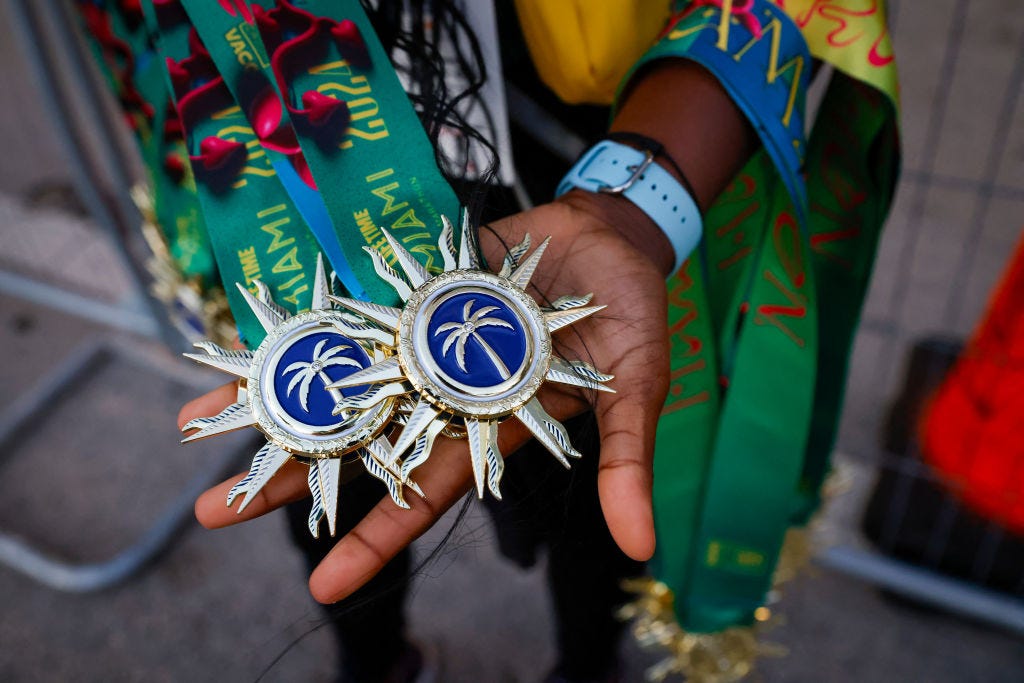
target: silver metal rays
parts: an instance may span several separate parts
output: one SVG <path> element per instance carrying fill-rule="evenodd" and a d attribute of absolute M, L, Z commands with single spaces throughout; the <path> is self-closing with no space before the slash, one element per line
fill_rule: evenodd
<path fill-rule="evenodd" d="M 328 386 L 345 376 L 387 358 L 393 343 L 393 336 L 344 311 L 334 310 L 329 298 L 330 291 L 322 261 L 318 259 L 313 300 L 314 310 L 292 316 L 273 302 L 264 284 L 256 282 L 257 296 L 238 286 L 268 335 L 255 351 L 226 350 L 208 341 L 195 344 L 203 353 L 185 355 L 240 379 L 239 400 L 214 417 L 196 418 L 185 425 L 182 431 L 196 430 L 182 441 L 187 442 L 254 425 L 267 437 L 268 443 L 255 454 L 249 473 L 231 489 L 227 499 L 229 507 L 241 495 L 240 513 L 273 476 L 291 457 L 308 465 L 308 480 L 313 502 L 308 528 L 317 537 L 321 520 L 326 518 L 329 532 L 335 534 L 339 482 L 343 461 L 360 461 L 369 473 L 383 481 L 396 505 L 408 508 L 403 496 L 403 485 L 422 495 L 415 483 L 401 475 L 389 441 L 382 434 L 397 406 L 394 398 L 377 401 L 371 409 L 339 415 L 334 410 L 338 402 L 364 394 L 366 386 L 340 390 Z"/>
<path fill-rule="evenodd" d="M 342 389 L 369 383 L 377 384 L 376 394 L 342 399 L 335 410 L 368 409 L 377 401 L 399 396 L 407 415 L 392 452 L 403 461 L 398 471 L 403 481 L 428 458 L 434 441 L 443 430 L 455 428 L 468 438 L 477 492 L 482 498 L 485 488 L 498 498 L 503 462 L 498 445 L 498 422 L 513 415 L 564 465 L 569 467 L 569 458 L 581 455 L 572 446 L 564 427 L 547 413 L 535 397 L 544 380 L 611 392 L 603 383 L 613 378 L 581 361 L 568 362 L 552 355 L 551 333 L 598 311 L 604 306 L 588 306 L 591 296 L 561 297 L 549 309 L 538 306 L 525 290 L 548 244 L 547 239 L 529 255 L 530 237 L 509 251 L 499 274 L 483 271 L 468 239 L 468 225 L 463 221 L 460 244 L 456 253 L 452 224 L 444 217 L 438 247 L 446 269 L 435 277 L 428 273 L 394 237 L 382 229 L 404 278 L 387 265 L 384 252 L 367 249 L 379 277 L 392 286 L 405 304 L 400 309 L 338 297 L 330 299 L 395 335 L 396 354 L 332 383 L 329 388 Z"/>
<path fill-rule="evenodd" d="M 589 305 L 591 296 L 562 296 L 548 308 L 539 307 L 525 291 L 549 241 L 530 252 L 530 236 L 510 251 L 499 274 L 482 271 L 463 222 L 460 247 L 455 249 L 453 226 L 445 217 L 438 245 L 445 271 L 433 276 L 390 234 L 383 231 L 401 274 L 388 265 L 387 252 L 367 249 L 378 277 L 393 287 L 403 302 L 402 308 L 332 296 L 321 259 L 318 263 L 311 311 L 292 316 L 274 303 L 263 283 L 255 283 L 256 295 L 238 286 L 268 335 L 255 351 L 227 350 L 207 341 L 196 345 L 203 353 L 185 355 L 239 379 L 239 400 L 214 417 L 196 418 L 185 425 L 186 442 L 250 426 L 258 428 L 269 441 L 254 457 L 249 473 L 229 491 L 228 506 L 241 496 L 240 512 L 290 458 L 306 464 L 313 503 L 308 526 L 315 537 L 324 518 L 332 536 L 335 532 L 341 470 L 345 463 L 360 461 L 365 469 L 384 483 L 396 505 L 408 507 L 403 494 L 406 487 L 423 496 L 410 474 L 428 459 L 437 436 L 468 439 L 478 496 L 488 490 L 499 498 L 503 461 L 498 445 L 498 423 L 514 415 L 564 466 L 580 454 L 573 448 L 564 427 L 544 410 L 535 395 L 545 380 L 610 392 L 604 383 L 613 378 L 584 362 L 563 360 L 552 355 L 551 334 L 603 308 Z"/>

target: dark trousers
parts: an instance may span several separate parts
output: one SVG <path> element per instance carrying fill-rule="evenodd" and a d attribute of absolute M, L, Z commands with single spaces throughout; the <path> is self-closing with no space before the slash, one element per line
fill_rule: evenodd
<path fill-rule="evenodd" d="M 566 422 L 573 442 L 584 455 L 567 471 L 541 446 L 532 441 L 507 460 L 502 485 L 503 500 L 484 499 L 496 525 L 499 544 L 504 555 L 524 568 L 533 564 L 540 549 L 548 552 L 548 579 L 556 614 L 560 674 L 571 679 L 599 678 L 614 666 L 622 625 L 614 617 L 615 608 L 628 599 L 619 586 L 622 579 L 640 574 L 644 564 L 629 559 L 615 545 L 604 521 L 597 494 L 598 444 L 597 427 L 591 414 Z M 410 553 L 407 548 L 362 589 L 326 610 L 340 648 L 344 673 L 360 683 L 376 683 L 384 679 L 401 647 L 405 623 L 403 607 L 409 583 Z M 338 535 L 348 532 L 384 495 L 383 484 L 364 475 L 345 485 L 340 495 Z M 287 507 L 292 534 L 312 569 L 337 541 L 323 533 L 319 540 L 312 538 L 306 526 L 308 500 Z"/>

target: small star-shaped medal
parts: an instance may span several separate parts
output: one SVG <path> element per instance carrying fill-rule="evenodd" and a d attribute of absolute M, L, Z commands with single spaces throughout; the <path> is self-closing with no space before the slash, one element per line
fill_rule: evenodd
<path fill-rule="evenodd" d="M 335 309 L 329 297 L 330 289 L 320 257 L 317 266 L 311 310 L 293 316 L 273 302 L 265 285 L 257 281 L 255 296 L 239 284 L 240 291 L 267 334 L 256 351 L 226 350 L 209 341 L 196 344 L 203 352 L 186 356 L 239 378 L 243 389 L 238 400 L 213 417 L 196 418 L 185 425 L 183 431 L 199 430 L 183 439 L 187 442 L 254 425 L 267 437 L 267 442 L 254 457 L 249 473 L 230 490 L 227 500 L 229 506 L 244 493 L 238 512 L 242 512 L 271 478 L 291 458 L 309 465 L 308 482 L 313 501 L 308 528 L 317 537 L 322 518 L 326 518 L 330 535 L 335 533 L 340 474 L 343 460 L 360 460 L 368 472 L 385 483 L 394 502 L 404 508 L 403 485 L 422 495 L 416 484 L 400 474 L 399 462 L 388 440 L 382 435 L 398 405 L 395 397 L 381 396 L 366 410 L 336 411 L 336 405 L 367 394 L 366 381 L 340 389 L 333 384 L 387 359 L 393 352 L 394 337 L 348 312 Z"/>
<path fill-rule="evenodd" d="M 499 422 L 513 415 L 567 468 L 568 458 L 581 455 L 572 446 L 565 428 L 546 412 L 535 395 L 545 380 L 611 392 L 603 383 L 613 378 L 584 362 L 563 360 L 552 353 L 551 334 L 604 308 L 588 305 L 591 297 L 564 296 L 542 309 L 525 290 L 548 244 L 548 239 L 528 256 L 530 238 L 511 250 L 499 274 L 483 271 L 468 238 L 468 223 L 463 221 L 460 246 L 456 252 L 452 224 L 445 217 L 438 245 L 445 269 L 434 277 L 390 234 L 382 229 L 404 278 L 387 264 L 384 253 L 367 248 L 379 277 L 393 287 L 405 304 L 399 308 L 332 296 L 333 301 L 375 323 L 392 334 L 396 353 L 328 385 L 328 389 L 345 389 L 369 383 L 376 385 L 367 392 L 340 400 L 334 411 L 367 410 L 385 400 L 400 396 L 413 404 L 392 452 L 402 460 L 399 472 L 403 481 L 429 457 L 435 438 L 446 429 L 461 428 L 468 438 L 478 496 L 487 488 L 499 499 L 503 460 L 496 441 Z"/>

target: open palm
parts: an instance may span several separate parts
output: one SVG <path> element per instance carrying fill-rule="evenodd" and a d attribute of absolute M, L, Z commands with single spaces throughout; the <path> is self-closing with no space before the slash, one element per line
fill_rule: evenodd
<path fill-rule="evenodd" d="M 504 253 L 501 243 L 516 244 L 528 232 L 536 238 L 552 235 L 551 245 L 532 281 L 533 294 L 542 300 L 566 294 L 594 293 L 594 302 L 608 306 L 605 310 L 577 324 L 572 332 L 556 335 L 556 351 L 569 359 L 585 359 L 616 377 L 609 385 L 617 391 L 590 396 L 569 387 L 548 385 L 539 396 L 550 415 L 562 421 L 593 406 L 601 434 L 599 489 L 603 512 L 613 537 L 625 553 L 636 559 L 647 559 L 654 551 L 654 534 L 651 507 L 652 464 L 655 429 L 668 384 L 668 351 L 664 277 L 652 260 L 605 220 L 571 201 L 551 203 L 503 220 L 481 232 L 481 244 L 489 263 L 499 264 Z M 417 470 L 417 480 L 429 498 L 412 502 L 412 510 L 401 510 L 385 498 L 348 534 L 341 538 L 310 578 L 310 590 L 317 600 L 330 603 L 346 597 L 372 577 L 389 559 L 427 529 L 469 488 L 472 477 L 466 442 L 438 440 L 434 456 Z M 305 471 L 296 464 L 286 465 L 240 516 L 223 504 L 238 476 L 204 493 L 195 504 L 197 517 L 206 527 L 220 527 L 249 519 L 308 495 Z M 235 385 L 229 385 L 185 405 L 178 421 L 215 413 L 235 398 Z M 501 452 L 511 453 L 528 440 L 530 434 L 512 420 L 502 425 L 499 436 Z M 467 337 L 452 336 L 455 344 Z"/>

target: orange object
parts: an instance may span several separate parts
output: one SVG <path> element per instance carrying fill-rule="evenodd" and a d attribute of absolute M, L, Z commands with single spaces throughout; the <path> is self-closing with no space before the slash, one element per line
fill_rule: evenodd
<path fill-rule="evenodd" d="M 1024 242 L 1023 238 L 1018 245 L 1008 267 L 990 300 L 988 309 L 979 327 L 924 414 L 921 442 L 925 459 L 942 475 L 943 482 L 974 511 L 1018 534 L 1024 535 Z"/>

